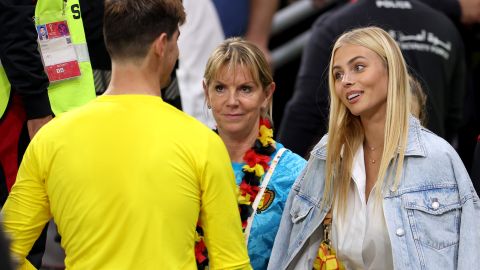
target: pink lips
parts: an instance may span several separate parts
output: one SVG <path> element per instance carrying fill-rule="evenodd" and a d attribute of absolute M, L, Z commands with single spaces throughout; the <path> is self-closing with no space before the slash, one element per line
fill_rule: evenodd
<path fill-rule="evenodd" d="M 231 120 L 237 120 L 242 117 L 243 114 L 223 114 L 224 117 Z"/>
<path fill-rule="evenodd" d="M 346 98 L 349 103 L 352 104 L 357 103 L 360 98 L 363 94 L 363 91 L 359 90 L 354 90 L 346 93 Z"/>

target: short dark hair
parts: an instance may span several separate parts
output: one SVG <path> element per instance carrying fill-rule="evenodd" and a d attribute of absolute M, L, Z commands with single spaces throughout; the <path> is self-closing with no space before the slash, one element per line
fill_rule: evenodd
<path fill-rule="evenodd" d="M 145 57 L 152 42 L 162 33 L 166 33 L 168 38 L 171 38 L 178 28 L 179 24 L 183 24 L 185 20 L 185 12 L 181 0 L 105 0 L 104 25 L 104 34 L 106 47 L 112 59 L 124 59 L 141 58 Z"/>

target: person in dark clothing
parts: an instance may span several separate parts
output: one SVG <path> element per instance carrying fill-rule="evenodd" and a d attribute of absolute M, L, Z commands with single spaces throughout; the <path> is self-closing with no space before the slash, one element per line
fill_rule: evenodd
<path fill-rule="evenodd" d="M 30 0 L 0 0 L 0 52 L 0 100 L 0 130 L 0 207 L 3 205 L 14 182 L 22 156 L 30 140 L 40 128 L 52 118 L 52 112 L 47 92 L 49 82 L 37 49 L 37 32 L 32 20 L 35 8 L 35 4 Z M 45 245 L 46 229 L 32 249 L 28 258 L 33 265 L 39 268 L 41 264 Z"/>
<path fill-rule="evenodd" d="M 346 5 L 320 16 L 313 25 L 311 37 L 303 52 L 302 61 L 292 98 L 287 104 L 278 135 L 278 139 L 295 152 L 306 157 L 310 147 L 326 133 L 329 106 L 326 70 L 333 42 L 339 35 L 348 30 L 364 26 L 378 26 L 389 32 L 399 43 L 410 68 L 409 72 L 420 82 L 428 97 L 427 105 L 428 127 L 434 132 L 443 137 L 448 139 L 452 137 L 459 126 L 462 115 L 463 98 L 465 86 L 465 62 L 461 37 L 453 24 L 446 16 L 422 3 L 415 0 L 407 1 L 386 1 L 360 0 L 354 3 Z"/>
<path fill-rule="evenodd" d="M 104 0 L 79 0 L 82 11 L 82 17 L 86 39 L 89 51 L 92 68 L 102 70 L 111 70 L 111 60 L 104 43 L 103 26 Z"/>
<path fill-rule="evenodd" d="M 472 166 L 473 150 L 475 148 L 476 138 L 480 132 L 480 102 L 480 77 L 477 75 L 480 74 L 480 60 L 478 56 L 480 53 L 480 0 L 421 0 L 421 1 L 442 12 L 452 20 L 460 31 L 465 47 L 466 64 L 467 68 L 466 79 L 467 83 L 463 115 L 463 121 L 458 133 L 458 144 L 457 151 L 468 169 Z"/>
<path fill-rule="evenodd" d="M 84 27 L 86 41 L 87 41 L 91 64 L 93 71 L 96 93 L 98 95 L 103 93 L 109 84 L 111 77 L 111 60 L 104 43 L 103 26 L 104 0 L 79 0 L 82 11 L 82 19 Z"/>
<path fill-rule="evenodd" d="M 47 90 L 49 82 L 39 55 L 36 42 L 37 34 L 32 18 L 34 13 L 35 7 L 31 0 L 0 0 L 0 30 L 2 34 L 0 37 L 0 55 L 2 64 L 11 86 L 12 91 L 20 97 L 23 103 L 28 121 L 29 135 L 32 137 L 39 128 L 49 118 L 53 115 L 48 97 Z"/>
<path fill-rule="evenodd" d="M 464 24 L 472 24 L 480 22 L 480 0 L 420 0 L 430 6 L 436 9 L 441 11 L 454 21 Z"/>
<path fill-rule="evenodd" d="M 471 178 L 477 193 L 480 193 L 480 134 L 477 139 L 477 143 L 475 148 L 473 160 L 473 164 L 471 174 Z"/>

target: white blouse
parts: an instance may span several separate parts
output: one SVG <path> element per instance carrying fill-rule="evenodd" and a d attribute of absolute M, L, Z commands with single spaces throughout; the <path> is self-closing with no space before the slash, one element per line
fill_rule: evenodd
<path fill-rule="evenodd" d="M 344 264 L 347 269 L 393 269 L 393 264 L 391 244 L 388 234 L 383 209 L 383 205 L 378 205 L 375 201 L 375 188 L 371 191 L 367 202 L 365 196 L 366 177 L 363 146 L 359 148 L 354 157 L 352 168 L 352 180 L 348 194 L 345 216 L 345 221 L 337 214 L 337 207 L 333 207 L 332 236 L 332 241 L 338 257 Z"/>

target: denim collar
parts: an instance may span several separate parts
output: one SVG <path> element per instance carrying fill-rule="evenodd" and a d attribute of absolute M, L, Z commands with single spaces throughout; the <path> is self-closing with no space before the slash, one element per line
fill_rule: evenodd
<path fill-rule="evenodd" d="M 417 156 L 426 157 L 426 153 L 425 144 L 422 137 L 421 133 L 422 127 L 418 119 L 411 115 L 409 117 L 409 126 L 407 140 L 407 145 L 405 153 L 405 156 Z M 314 148 L 311 152 L 311 155 L 316 157 L 322 160 L 326 160 L 327 154 L 327 147 L 328 135 L 327 133 Z"/>

